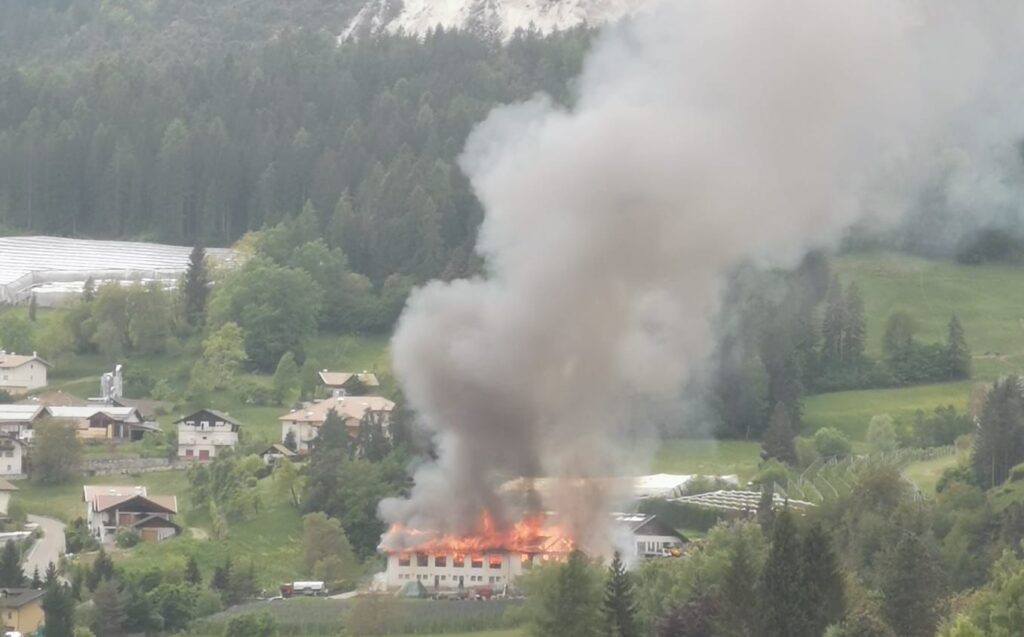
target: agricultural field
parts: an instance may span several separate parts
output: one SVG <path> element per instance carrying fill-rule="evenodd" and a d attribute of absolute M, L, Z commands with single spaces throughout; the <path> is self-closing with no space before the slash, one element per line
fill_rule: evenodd
<path fill-rule="evenodd" d="M 661 444 L 655 453 L 651 467 L 652 472 L 661 473 L 716 475 L 737 474 L 742 481 L 746 481 L 756 473 L 760 458 L 760 442 L 727 440 L 729 441 L 680 439 L 666 441 Z"/>

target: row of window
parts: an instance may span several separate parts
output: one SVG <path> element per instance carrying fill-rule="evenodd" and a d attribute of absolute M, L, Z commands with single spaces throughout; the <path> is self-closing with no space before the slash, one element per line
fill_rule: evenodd
<path fill-rule="evenodd" d="M 432 576 L 425 574 L 419 574 L 415 575 L 409 574 L 398 574 L 398 580 L 408 580 L 415 579 L 428 582 L 432 580 Z M 482 576 L 472 575 L 467 577 L 471 583 L 475 582 L 482 583 L 485 578 Z M 490 576 L 487 583 L 501 583 L 503 579 L 502 576 Z M 447 582 L 447 575 L 435 576 L 439 582 Z M 455 583 L 465 576 L 453 576 L 450 578 Z"/>
<path fill-rule="evenodd" d="M 489 555 L 487 556 L 476 555 L 470 557 L 470 562 L 471 568 L 483 568 L 484 559 L 486 558 L 490 569 L 501 569 L 503 561 L 501 555 Z M 416 556 L 417 567 L 428 567 L 430 564 L 430 556 L 419 552 Z M 457 555 L 452 557 L 452 567 L 459 568 L 464 568 L 466 564 L 465 556 Z M 447 567 L 448 563 L 448 556 L 434 556 L 434 567 Z M 399 554 L 399 566 L 407 567 L 411 565 L 411 556 L 408 554 Z M 530 556 L 523 556 L 524 562 L 528 560 Z"/>

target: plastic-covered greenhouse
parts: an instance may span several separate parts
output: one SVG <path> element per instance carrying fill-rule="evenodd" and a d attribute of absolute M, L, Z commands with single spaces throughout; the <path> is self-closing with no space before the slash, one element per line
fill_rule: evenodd
<path fill-rule="evenodd" d="M 97 285 L 107 281 L 160 281 L 170 287 L 175 285 L 182 274 L 187 270 L 191 247 L 138 242 L 89 240 L 41 236 L 0 237 L 0 304 L 25 303 L 34 295 L 40 307 L 54 307 L 80 296 L 86 281 L 91 278 Z M 234 253 L 228 249 L 207 249 L 207 255 L 220 260 L 232 260 Z"/>

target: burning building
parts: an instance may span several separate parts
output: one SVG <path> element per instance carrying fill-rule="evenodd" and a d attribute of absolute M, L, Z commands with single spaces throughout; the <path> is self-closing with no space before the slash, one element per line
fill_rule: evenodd
<path fill-rule="evenodd" d="M 416 580 L 430 591 L 482 587 L 503 588 L 537 565 L 553 561 L 563 561 L 577 545 L 571 535 L 543 514 L 527 517 L 504 531 L 496 529 L 492 519 L 486 513 L 482 518 L 478 533 L 464 535 L 442 534 L 394 525 L 384 539 L 381 550 L 387 555 L 387 566 L 384 579 L 387 588 L 397 588 Z M 651 515 L 635 514 L 614 514 L 613 518 L 628 560 L 679 555 L 686 539 Z"/>

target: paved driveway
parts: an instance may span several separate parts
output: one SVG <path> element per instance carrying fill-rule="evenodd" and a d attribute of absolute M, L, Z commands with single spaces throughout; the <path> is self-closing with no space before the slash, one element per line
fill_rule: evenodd
<path fill-rule="evenodd" d="M 33 547 L 29 552 L 23 565 L 23 571 L 27 577 L 31 577 L 35 568 L 38 568 L 40 576 L 44 575 L 50 562 L 58 565 L 60 555 L 64 553 L 65 547 L 64 524 L 56 519 L 28 514 L 28 521 L 37 524 L 42 528 L 44 535 Z"/>

